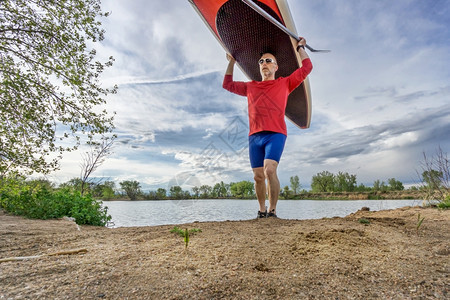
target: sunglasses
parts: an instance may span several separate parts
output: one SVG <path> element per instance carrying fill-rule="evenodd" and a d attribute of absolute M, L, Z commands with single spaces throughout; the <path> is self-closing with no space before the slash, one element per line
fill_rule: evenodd
<path fill-rule="evenodd" d="M 266 59 L 261 59 L 260 58 L 259 63 L 261 66 L 264 62 L 268 64 L 269 63 L 275 63 L 275 60 L 271 58 L 264 58 Z"/>

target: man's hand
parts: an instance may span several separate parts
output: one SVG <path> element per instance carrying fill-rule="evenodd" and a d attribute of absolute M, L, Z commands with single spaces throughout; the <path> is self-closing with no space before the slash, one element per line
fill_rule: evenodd
<path fill-rule="evenodd" d="M 226 53 L 226 57 L 229 62 L 231 63 L 235 63 L 235 60 L 233 56 L 232 56 L 228 53 Z"/>
<path fill-rule="evenodd" d="M 299 40 L 297 44 L 297 50 L 300 56 L 301 60 L 308 58 L 310 58 L 309 57 L 305 50 L 306 41 L 305 38 L 301 37 L 299 37 Z"/>
<path fill-rule="evenodd" d="M 302 47 L 306 46 L 306 41 L 303 37 L 299 37 L 299 43 L 298 41 L 297 46 L 304 46 Z"/>

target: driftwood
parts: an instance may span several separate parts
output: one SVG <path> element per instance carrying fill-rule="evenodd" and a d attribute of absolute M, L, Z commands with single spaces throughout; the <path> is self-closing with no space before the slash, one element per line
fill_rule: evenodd
<path fill-rule="evenodd" d="M 4 262 L 15 261 L 19 261 L 31 259 L 39 258 L 47 256 L 69 255 L 78 254 L 83 254 L 88 252 L 87 249 L 82 248 L 84 249 L 78 249 L 61 251 L 47 254 L 37 255 L 33 256 L 15 257 L 0 259 L 0 263 Z"/>

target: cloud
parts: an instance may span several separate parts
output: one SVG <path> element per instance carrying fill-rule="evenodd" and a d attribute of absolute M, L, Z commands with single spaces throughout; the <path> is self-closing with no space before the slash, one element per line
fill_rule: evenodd
<path fill-rule="evenodd" d="M 139 78 L 135 77 L 123 78 L 118 79 L 116 78 L 114 83 L 120 85 L 118 86 L 124 87 L 130 85 L 132 89 L 132 87 L 138 85 L 164 84 L 181 82 L 198 77 L 206 75 L 211 75 L 215 73 L 222 72 L 222 70 L 212 70 L 200 71 L 193 73 L 187 74 L 183 74 L 170 78 L 156 78 L 158 79 L 145 77 Z"/>
<path fill-rule="evenodd" d="M 323 170 L 335 172 L 346 170 L 352 170 L 356 174 L 363 175 L 367 172 L 372 172 L 366 167 L 371 164 L 377 171 L 379 180 L 400 173 L 403 180 L 411 180 L 411 176 L 421 157 L 421 153 L 432 151 L 440 144 L 445 150 L 450 147 L 449 133 L 450 129 L 450 123 L 448 119 L 450 112 L 450 106 L 437 107 L 409 114 L 402 118 L 376 125 L 369 125 L 358 127 L 348 130 L 331 130 L 314 137 L 301 135 L 289 136 L 283 160 L 299 162 L 297 166 L 291 165 L 288 170 L 292 171 L 299 170 L 309 178 Z M 302 170 L 302 166 L 306 166 L 306 171 Z"/>
<path fill-rule="evenodd" d="M 312 176 L 324 170 L 333 172 L 347 171 L 358 175 L 358 180 L 369 184 L 378 179 L 385 180 L 389 177 L 411 181 L 423 151 L 433 151 L 439 144 L 446 152 L 450 147 L 450 126 L 448 102 L 450 94 L 450 76 L 449 7 L 445 1 L 426 3 L 417 0 L 383 1 L 362 1 L 353 0 L 341 2 L 320 0 L 316 1 L 288 1 L 299 35 L 305 36 L 310 46 L 333 50 L 327 54 L 310 54 L 314 67 L 310 79 L 312 92 L 313 110 L 311 129 L 300 130 L 288 122 L 288 139 L 279 169 L 281 185 L 289 184 L 289 176 L 300 175 L 303 186 L 307 187 Z M 194 173 L 201 182 L 253 180 L 245 142 L 248 124 L 245 98 L 234 95 L 222 89 L 222 77 L 227 65 L 224 51 L 188 2 L 175 0 L 159 1 L 109 1 L 102 3 L 105 11 L 112 11 L 112 15 L 103 21 L 106 32 L 105 40 L 98 47 L 99 56 L 105 58 L 114 55 L 115 65 L 106 71 L 102 79 L 105 85 L 119 84 L 118 94 L 108 96 L 107 110 L 117 112 L 115 121 L 118 137 L 113 155 L 99 172 L 99 176 L 110 176 L 117 179 L 134 178 L 144 183 L 149 188 L 164 185 L 181 172 Z M 60 174 L 78 175 L 78 155 L 72 154 L 64 157 L 64 166 Z M 242 126 L 239 148 L 228 139 L 236 124 Z M 235 76 L 236 80 L 247 80 L 236 67 Z M 218 152 L 206 152 L 213 145 Z"/>

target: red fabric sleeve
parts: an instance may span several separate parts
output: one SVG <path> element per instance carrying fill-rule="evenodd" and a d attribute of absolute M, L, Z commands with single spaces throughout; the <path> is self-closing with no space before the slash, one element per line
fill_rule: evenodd
<path fill-rule="evenodd" d="M 223 88 L 233 93 L 243 96 L 247 96 L 247 86 L 245 82 L 235 81 L 233 81 L 233 76 L 231 75 L 225 75 L 224 77 L 223 84 Z"/>
<path fill-rule="evenodd" d="M 311 60 L 309 58 L 305 58 L 307 59 L 302 60 L 302 67 L 299 68 L 295 71 L 288 77 L 289 83 L 289 92 L 290 92 L 300 85 L 306 78 L 309 75 L 313 68 Z"/>

